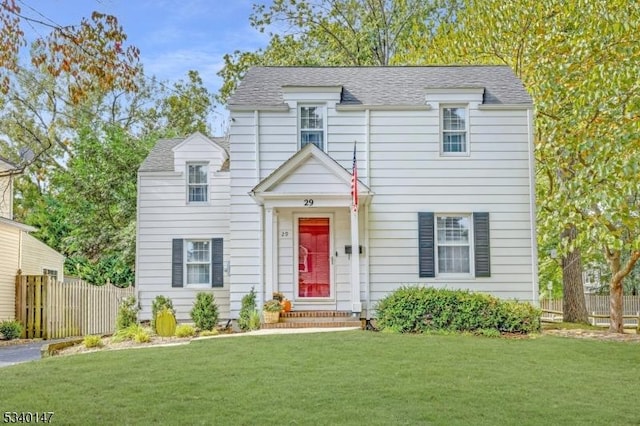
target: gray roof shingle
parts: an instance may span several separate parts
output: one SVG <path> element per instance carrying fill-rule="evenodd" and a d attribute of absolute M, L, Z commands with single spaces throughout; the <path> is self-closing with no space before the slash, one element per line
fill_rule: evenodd
<path fill-rule="evenodd" d="M 522 83 L 508 66 L 460 66 L 412 66 L 390 67 L 256 67 L 249 69 L 227 104 L 230 108 L 248 106 L 262 106 L 267 107 L 283 105 L 282 86 L 343 86 L 341 105 L 425 105 L 425 88 L 485 87 L 484 104 L 531 104 L 532 100 Z"/>
<path fill-rule="evenodd" d="M 185 140 L 187 138 L 175 138 L 171 139 L 160 139 L 152 149 L 149 154 L 142 163 L 138 170 L 141 172 L 162 171 L 173 171 L 174 167 L 174 156 L 173 149 Z M 228 152 L 229 152 L 229 140 L 226 138 L 213 137 L 212 140 Z"/>

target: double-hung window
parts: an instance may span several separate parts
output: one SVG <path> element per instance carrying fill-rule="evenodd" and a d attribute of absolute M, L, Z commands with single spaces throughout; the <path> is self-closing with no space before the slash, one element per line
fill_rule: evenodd
<path fill-rule="evenodd" d="M 452 156 L 459 155 L 465 155 L 469 153 L 468 128 L 468 108 L 461 106 L 441 107 L 441 151 L 442 155 L 448 155 Z"/>
<path fill-rule="evenodd" d="M 466 274 L 470 273 L 470 217 L 465 215 L 455 216 L 442 216 L 438 215 L 436 219 L 437 221 L 437 247 L 438 269 L 438 274 Z"/>
<path fill-rule="evenodd" d="M 208 175 L 207 171 L 208 167 L 208 163 L 188 163 L 187 168 L 188 176 L 187 180 L 188 194 L 188 203 L 200 203 L 208 201 Z"/>
<path fill-rule="evenodd" d="M 186 284 L 211 284 L 211 279 L 210 269 L 211 267 L 211 240 L 186 240 L 186 278 Z"/>
<path fill-rule="evenodd" d="M 300 124 L 300 148 L 302 148 L 309 144 L 313 144 L 324 151 L 325 136 L 324 138 L 324 108 L 321 106 L 301 106 L 299 110 Z"/>
<path fill-rule="evenodd" d="M 171 283 L 172 287 L 183 287 L 186 285 L 192 285 L 198 287 L 206 286 L 217 287 L 223 287 L 224 283 L 223 242 L 223 238 L 199 238 L 185 239 L 177 238 L 172 240 L 171 271 Z"/>
<path fill-rule="evenodd" d="M 466 214 L 440 214 L 432 212 L 418 212 L 419 276 L 427 278 L 457 276 L 491 277 L 490 233 L 490 218 L 488 212 L 477 212 Z"/>

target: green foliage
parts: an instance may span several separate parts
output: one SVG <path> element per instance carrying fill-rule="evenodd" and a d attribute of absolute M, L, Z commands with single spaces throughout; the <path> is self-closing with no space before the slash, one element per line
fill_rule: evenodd
<path fill-rule="evenodd" d="M 260 329 L 261 325 L 261 318 L 260 314 L 257 309 L 254 309 L 250 314 L 249 321 L 249 325 L 248 329 L 249 331 L 256 330 Z"/>
<path fill-rule="evenodd" d="M 194 327 L 190 325 L 186 324 L 181 324 L 176 327 L 175 331 L 175 335 L 182 338 L 187 337 L 191 337 L 195 335 L 196 331 Z"/>
<path fill-rule="evenodd" d="M 489 295 L 459 290 L 436 289 L 427 287 L 405 286 L 391 293 L 379 301 L 376 307 L 377 317 L 376 324 L 380 329 L 404 333 L 418 333 L 434 330 L 456 331 L 460 332 L 492 329 L 504 332 L 527 333 L 540 331 L 540 311 L 529 304 L 501 300 Z"/>
<path fill-rule="evenodd" d="M 132 297 L 127 297 L 122 300 L 118 308 L 116 319 L 116 331 L 122 330 L 136 324 L 137 320 L 137 314 L 140 309 L 136 302 L 135 297 L 131 296 Z"/>
<path fill-rule="evenodd" d="M 440 24 L 453 20 L 460 1 L 440 1 L 409 0 L 380 2 L 343 0 L 327 2 L 317 2 L 306 0 L 277 0 L 268 5 L 256 5 L 250 20 L 252 26 L 262 32 L 269 30 L 270 39 L 268 46 L 263 50 L 248 52 L 237 51 L 224 56 L 224 67 L 217 73 L 224 81 L 217 98 L 222 103 L 226 102 L 242 77 L 251 66 L 273 66 L 277 65 L 298 66 L 322 65 L 327 66 L 356 66 L 406 64 L 417 64 L 425 61 L 427 42 Z M 417 57 L 409 55 L 414 50 L 421 50 L 421 56 Z"/>
<path fill-rule="evenodd" d="M 263 309 L 268 312 L 280 312 L 282 309 L 280 302 L 274 299 L 268 301 L 263 305 Z"/>
<path fill-rule="evenodd" d="M 172 311 L 174 310 L 172 300 L 168 297 L 161 295 L 155 297 L 152 303 L 152 308 L 151 327 L 154 332 L 157 331 L 155 323 L 156 321 L 156 316 L 163 308 L 167 308 Z"/>
<path fill-rule="evenodd" d="M 161 111 L 166 120 L 166 126 L 178 135 L 188 135 L 198 131 L 204 134 L 208 134 L 210 130 L 207 123 L 208 119 L 208 114 L 213 110 L 214 98 L 208 91 L 197 71 L 191 70 L 187 72 L 189 81 L 186 83 L 182 81 L 175 83 L 171 94 L 162 100 L 161 105 Z"/>
<path fill-rule="evenodd" d="M 156 330 L 155 330 L 158 335 L 162 337 L 170 337 L 174 335 L 176 330 L 176 319 L 172 310 L 165 306 L 157 313 L 155 322 Z"/>
<path fill-rule="evenodd" d="M 200 333 L 200 336 L 204 337 L 209 336 L 216 336 L 220 334 L 220 332 L 216 329 L 212 330 L 205 330 Z"/>
<path fill-rule="evenodd" d="M 101 347 L 103 346 L 102 337 L 99 335 L 89 335 L 84 337 L 83 341 L 83 345 L 87 348 Z"/>
<path fill-rule="evenodd" d="M 251 316 L 254 311 L 256 311 L 257 306 L 256 301 L 256 295 L 254 287 L 252 287 L 250 292 L 242 297 L 241 308 L 239 313 L 238 324 L 239 328 L 243 331 L 247 331 L 251 330 Z"/>
<path fill-rule="evenodd" d="M 151 333 L 143 328 L 140 328 L 135 334 L 132 339 L 137 343 L 147 343 L 151 341 Z"/>
<path fill-rule="evenodd" d="M 111 341 L 115 343 L 121 342 L 127 340 L 134 340 L 136 335 L 140 334 L 145 331 L 143 327 L 137 323 L 133 323 L 126 327 L 116 331 L 111 338 Z"/>
<path fill-rule="evenodd" d="M 3 339 L 7 340 L 11 340 L 19 338 L 22 335 L 23 327 L 21 323 L 15 320 L 5 320 L 0 323 L 0 334 L 3 334 Z"/>
<path fill-rule="evenodd" d="M 217 325 L 219 317 L 218 308 L 215 302 L 214 295 L 211 293 L 199 292 L 196 296 L 196 301 L 193 308 L 190 313 L 190 315 L 198 329 L 202 330 L 211 330 Z"/>

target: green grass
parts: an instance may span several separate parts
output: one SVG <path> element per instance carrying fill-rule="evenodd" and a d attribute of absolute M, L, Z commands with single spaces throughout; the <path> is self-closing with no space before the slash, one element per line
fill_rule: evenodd
<path fill-rule="evenodd" d="M 640 344 L 565 339 L 547 336 L 528 340 L 493 339 L 469 336 L 441 336 L 407 335 L 354 331 L 348 332 L 227 338 L 194 342 L 187 346 L 104 352 L 55 358 L 3 368 L 0 404 L 3 411 L 55 411 L 53 421 L 59 424 L 268 424 L 351 424 L 360 425 L 431 424 L 606 425 L 638 424 L 640 420 Z"/>

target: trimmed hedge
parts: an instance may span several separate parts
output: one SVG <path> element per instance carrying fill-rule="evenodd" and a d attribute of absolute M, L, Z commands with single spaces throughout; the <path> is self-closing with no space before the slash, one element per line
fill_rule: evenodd
<path fill-rule="evenodd" d="M 376 307 L 377 315 L 376 322 L 378 329 L 406 333 L 420 333 L 430 331 L 481 332 L 482 330 L 495 329 L 501 332 L 527 333 L 540 331 L 540 319 L 541 311 L 530 304 L 502 300 L 487 294 L 473 293 L 463 290 L 453 290 L 414 286 L 405 286 L 395 291 L 379 301 Z"/>

